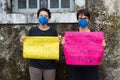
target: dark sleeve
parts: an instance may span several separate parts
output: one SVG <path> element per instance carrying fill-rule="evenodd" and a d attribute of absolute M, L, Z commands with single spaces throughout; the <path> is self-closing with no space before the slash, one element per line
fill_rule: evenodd
<path fill-rule="evenodd" d="M 31 36 L 32 30 L 34 28 L 30 28 L 30 30 L 28 32 L 28 36 Z"/>
<path fill-rule="evenodd" d="M 89 31 L 94 32 L 96 31 L 92 29 L 92 30 Z"/>
<path fill-rule="evenodd" d="M 58 36 L 57 31 L 56 29 L 52 29 L 54 30 L 53 33 L 54 31 L 54 36 Z"/>

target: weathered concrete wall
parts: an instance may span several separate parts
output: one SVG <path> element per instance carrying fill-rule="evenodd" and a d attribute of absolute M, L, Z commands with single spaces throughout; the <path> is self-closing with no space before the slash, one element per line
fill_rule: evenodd
<path fill-rule="evenodd" d="M 0 49 L 0 65 L 1 63 L 0 68 L 0 80 L 26 80 L 28 78 L 25 73 L 27 69 L 26 68 L 27 65 L 26 60 L 22 59 L 22 48 L 20 47 L 19 38 L 19 33 L 21 29 L 23 29 L 25 28 L 21 26 L 7 25 L 0 25 L 0 46 L 1 44 Z"/>
<path fill-rule="evenodd" d="M 120 75 L 120 60 L 119 62 L 120 56 L 120 26 L 118 25 L 117 24 L 120 18 L 120 7 L 119 3 L 120 4 L 119 0 L 92 0 L 92 2 L 89 0 L 88 0 L 87 4 L 88 4 L 87 6 L 90 11 L 91 11 L 92 17 L 92 21 L 93 21 L 95 25 L 95 29 L 99 31 L 104 31 L 105 35 L 105 38 L 107 45 L 105 49 L 105 52 L 103 62 L 101 66 L 100 67 L 101 76 L 101 80 L 120 80 L 119 73 Z M 93 4 L 95 5 L 90 5 Z M 89 4 L 90 3 L 92 4 Z"/>
<path fill-rule="evenodd" d="M 0 80 L 29 80 L 28 67 L 28 60 L 22 58 L 22 47 L 19 42 L 19 36 L 22 31 L 25 31 L 27 34 L 28 29 L 33 26 L 37 24 L 36 14 L 27 15 L 23 14 L 6 14 L 6 10 L 5 6 L 6 0 L 0 0 L 0 45 Z M 94 29 L 97 31 L 103 31 L 105 34 L 105 38 L 107 45 L 105 48 L 105 52 L 102 64 L 99 68 L 100 74 L 100 80 L 120 80 L 120 76 L 119 78 L 120 72 L 120 29 L 120 25 L 119 25 L 117 25 L 119 20 L 119 24 L 120 24 L 120 4 L 119 0 L 86 0 L 87 5 L 86 5 L 89 10 L 90 10 L 91 16 L 91 22 L 93 23 L 90 28 Z M 50 27 L 51 26 L 57 29 L 58 33 L 63 35 L 65 31 L 71 30 L 75 30 L 77 27 L 76 21 L 75 18 L 75 13 L 63 13 L 57 14 L 55 13 L 53 17 L 54 17 L 51 21 Z M 61 45 L 61 59 L 59 63 L 58 62 L 57 73 L 57 80 L 66 80 L 67 75 L 66 72 L 66 67 L 64 61 L 63 53 L 62 48 L 63 48 Z M 78 5 L 82 3 L 79 2 L 79 0 L 75 0 L 76 6 L 76 10 L 82 8 L 82 7 Z M 69 21 L 70 20 L 72 24 L 68 23 Z M 64 20 L 67 23 L 63 24 Z M 63 18 L 66 17 L 65 19 Z M 52 23 L 55 22 L 54 24 Z M 28 24 L 31 23 L 33 24 Z M 60 23 L 62 24 L 57 24 Z M 2 4 L 2 8 L 1 6 Z"/>

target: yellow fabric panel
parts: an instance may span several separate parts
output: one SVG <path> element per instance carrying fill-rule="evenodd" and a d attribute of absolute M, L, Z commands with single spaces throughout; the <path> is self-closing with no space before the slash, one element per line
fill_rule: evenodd
<path fill-rule="evenodd" d="M 25 37 L 23 45 L 23 58 L 36 59 L 52 59 L 59 60 L 59 42 L 58 37 L 47 37 L 43 36 L 43 37 L 32 36 L 28 36 L 26 37 Z"/>

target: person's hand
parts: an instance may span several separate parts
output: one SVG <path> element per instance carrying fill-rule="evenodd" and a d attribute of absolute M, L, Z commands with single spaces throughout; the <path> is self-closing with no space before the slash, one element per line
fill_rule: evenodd
<path fill-rule="evenodd" d="M 25 35 L 22 35 L 20 38 L 20 43 L 24 43 L 23 42 L 25 38 Z"/>
<path fill-rule="evenodd" d="M 61 35 L 58 35 L 59 42 L 61 43 L 62 37 Z"/>
<path fill-rule="evenodd" d="M 65 38 L 63 37 L 61 41 L 61 43 L 63 46 L 66 42 L 65 43 Z"/>
<path fill-rule="evenodd" d="M 105 40 L 104 39 L 102 42 L 102 46 L 104 46 L 105 48 L 106 44 Z"/>
<path fill-rule="evenodd" d="M 64 45 L 65 44 L 65 40 L 64 37 L 63 37 L 60 35 L 58 35 L 58 38 L 61 44 Z"/>

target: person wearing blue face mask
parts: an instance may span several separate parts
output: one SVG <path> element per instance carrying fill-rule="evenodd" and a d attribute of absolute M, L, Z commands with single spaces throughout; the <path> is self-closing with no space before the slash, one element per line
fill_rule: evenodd
<path fill-rule="evenodd" d="M 99 75 L 98 68 L 97 64 L 96 66 L 90 66 L 86 65 L 88 66 L 82 65 L 83 66 L 79 65 L 67 65 L 68 75 L 68 80 L 99 80 Z M 76 15 L 77 17 L 79 29 L 76 31 L 83 32 L 93 32 L 93 30 L 90 30 L 88 26 L 89 25 L 90 15 L 88 10 L 86 9 L 81 9 L 83 10 L 79 10 Z M 63 36 L 61 43 L 63 46 L 65 44 L 65 40 Z M 103 40 L 102 44 L 101 42 L 102 46 L 106 46 L 105 40 Z"/>
<path fill-rule="evenodd" d="M 44 26 L 44 25 L 48 23 L 48 19 L 44 16 L 43 16 L 39 18 L 39 23 Z"/>
<path fill-rule="evenodd" d="M 82 28 L 84 28 L 88 26 L 88 21 L 84 19 L 80 19 L 78 23 L 78 25 Z"/>
<path fill-rule="evenodd" d="M 81 31 L 84 32 L 82 31 L 88 32 L 92 31 L 88 28 L 90 16 L 89 12 L 85 9 L 81 10 L 77 12 L 77 17 L 79 29 L 79 31 Z"/>
<path fill-rule="evenodd" d="M 30 80 L 42 80 L 42 76 L 44 79 L 45 80 L 55 80 L 56 68 L 55 70 L 56 66 L 56 61 L 54 60 L 50 60 L 34 59 L 30 59 L 29 70 L 30 76 Z M 29 30 L 28 36 L 58 36 L 56 29 L 52 28 L 48 26 L 48 21 L 50 20 L 51 16 L 51 12 L 46 8 L 42 8 L 38 10 L 37 15 L 38 20 L 39 24 L 37 26 L 33 27 Z M 24 38 L 23 35 L 20 39 L 20 42 L 23 42 Z"/>

